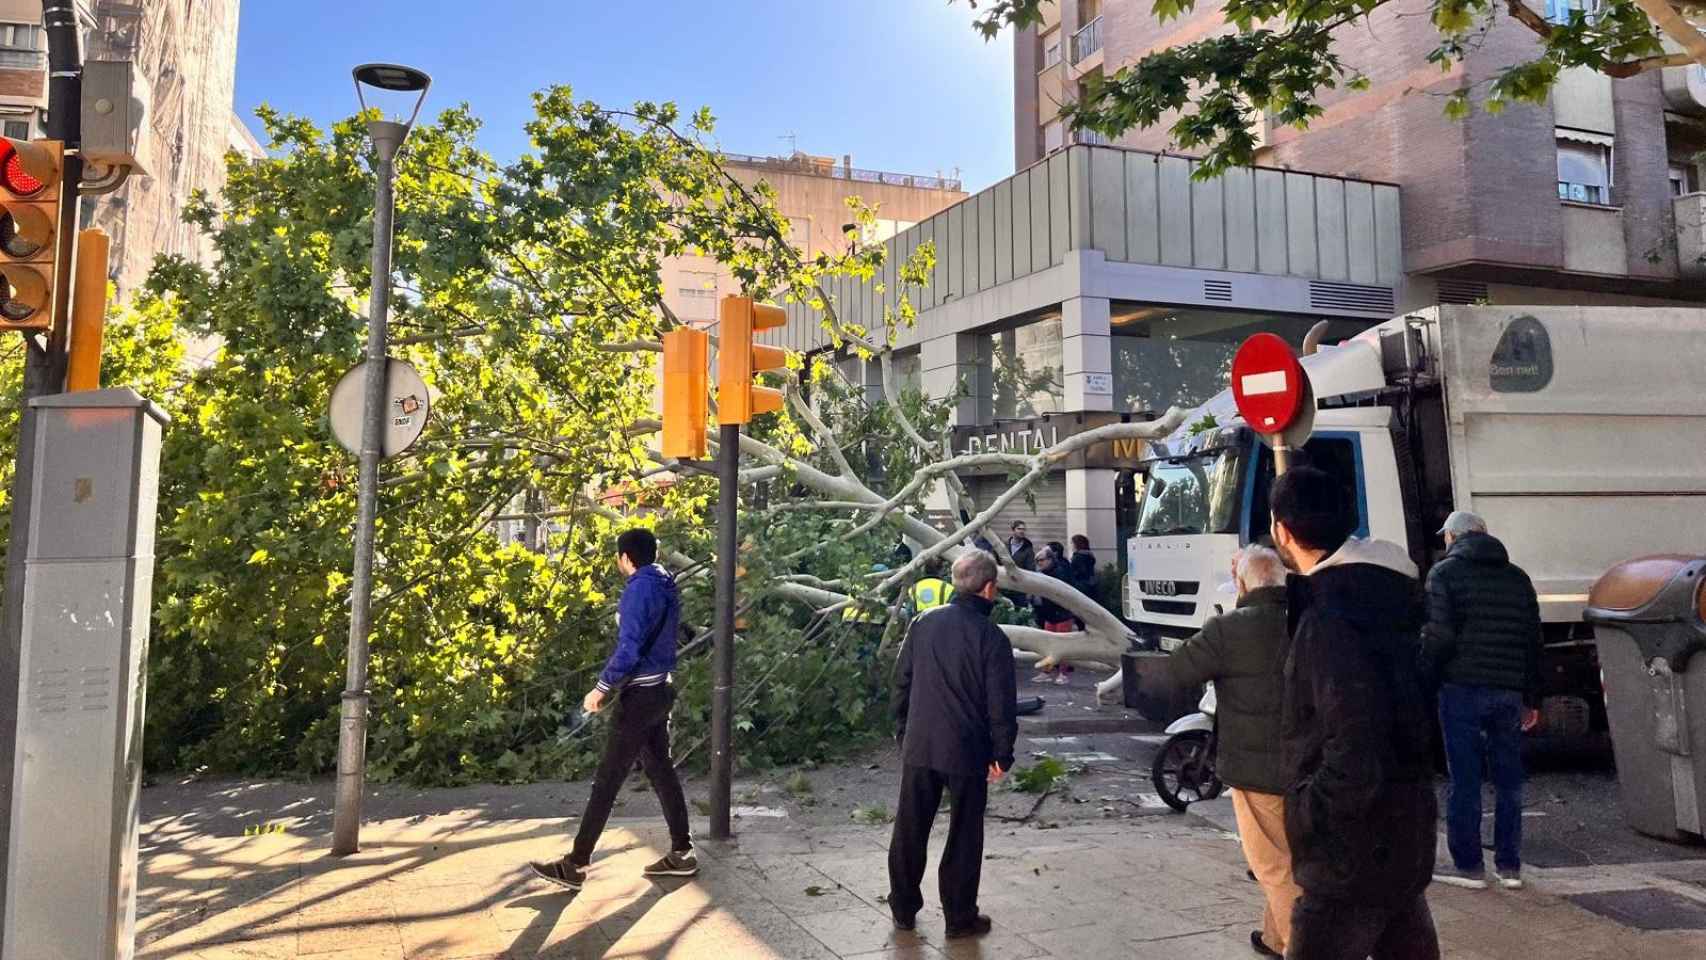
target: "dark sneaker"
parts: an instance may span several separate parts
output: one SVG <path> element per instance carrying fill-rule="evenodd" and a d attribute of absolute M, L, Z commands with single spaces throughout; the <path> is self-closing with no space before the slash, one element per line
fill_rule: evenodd
<path fill-rule="evenodd" d="M 915 930 L 916 926 L 916 916 L 904 917 L 894 914 L 893 919 L 894 925 L 897 930 L 909 932 Z"/>
<path fill-rule="evenodd" d="M 548 882 L 571 891 L 579 891 L 585 885 L 586 875 L 584 868 L 576 866 L 566 861 L 561 860 L 549 862 L 533 862 L 529 865 L 536 876 Z"/>
<path fill-rule="evenodd" d="M 1250 938 L 1252 949 L 1260 956 L 1274 958 L 1280 958 L 1284 955 L 1273 949 L 1265 943 L 1261 931 L 1251 931 Z"/>
<path fill-rule="evenodd" d="M 1432 877 L 1434 882 L 1463 889 L 1480 890 L 1485 890 L 1488 886 L 1483 869 L 1461 870 L 1454 867 L 1442 867 L 1435 870 Z"/>
<path fill-rule="evenodd" d="M 643 875 L 650 877 L 690 877 L 696 875 L 699 869 L 695 854 L 691 851 L 680 851 L 671 853 L 643 869 Z"/>
<path fill-rule="evenodd" d="M 992 921 L 988 916 L 979 914 L 975 919 L 965 926 L 949 925 L 946 930 L 946 938 L 953 939 L 979 937 L 988 934 L 992 928 Z"/>
<path fill-rule="evenodd" d="M 1525 884 L 1521 875 L 1520 868 L 1514 869 L 1495 868 L 1493 875 L 1502 889 L 1515 890 L 1523 889 Z"/>

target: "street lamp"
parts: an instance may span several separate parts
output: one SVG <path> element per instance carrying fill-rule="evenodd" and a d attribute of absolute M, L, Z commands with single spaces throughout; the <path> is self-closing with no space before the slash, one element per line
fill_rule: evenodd
<path fill-rule="evenodd" d="M 384 94 L 378 100 L 406 104 L 406 95 L 415 95 L 407 121 L 385 116 L 368 120 L 368 131 L 376 151 L 376 192 L 369 329 L 365 356 L 363 417 L 359 458 L 358 513 L 355 527 L 350 626 L 346 671 L 346 687 L 342 696 L 332 852 L 338 856 L 357 852 L 365 774 L 365 747 L 368 704 L 367 678 L 379 464 L 382 457 L 388 364 L 386 355 L 388 307 L 391 282 L 394 205 L 394 162 L 424 102 L 431 78 L 421 70 L 392 64 L 372 63 L 356 67 L 352 72 L 363 116 L 379 106 L 368 104 L 368 91 Z"/>

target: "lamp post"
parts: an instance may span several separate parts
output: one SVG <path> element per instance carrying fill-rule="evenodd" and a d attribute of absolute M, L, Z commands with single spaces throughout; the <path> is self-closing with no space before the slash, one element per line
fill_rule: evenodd
<path fill-rule="evenodd" d="M 406 121 L 382 117 L 368 121 L 368 130 L 375 149 L 376 192 L 369 329 L 365 355 L 363 419 L 359 457 L 358 510 L 354 534 L 354 556 L 345 690 L 342 696 L 332 851 L 337 856 L 357 852 L 365 776 L 365 747 L 368 704 L 367 677 L 378 488 L 378 468 L 382 456 L 388 362 L 386 356 L 388 308 L 391 283 L 394 162 L 424 102 L 431 80 L 424 72 L 405 66 L 374 63 L 357 66 L 352 73 L 363 114 L 370 112 L 366 90 L 395 95 L 414 95 L 413 108 Z"/>

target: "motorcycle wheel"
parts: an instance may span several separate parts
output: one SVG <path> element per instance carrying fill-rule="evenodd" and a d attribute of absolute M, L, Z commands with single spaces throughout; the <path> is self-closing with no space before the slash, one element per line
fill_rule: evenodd
<path fill-rule="evenodd" d="M 1152 780 L 1157 793 L 1168 806 L 1178 812 L 1185 812 L 1189 803 L 1217 798 L 1224 788 L 1214 768 L 1212 737 L 1205 731 L 1187 731 L 1170 737 L 1157 754 L 1152 765 Z"/>

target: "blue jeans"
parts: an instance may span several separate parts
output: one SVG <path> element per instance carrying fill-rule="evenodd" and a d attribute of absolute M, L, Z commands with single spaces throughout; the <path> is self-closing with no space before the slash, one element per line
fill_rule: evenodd
<path fill-rule="evenodd" d="M 1495 790 L 1494 861 L 1499 871 L 1520 871 L 1523 772 L 1521 719 L 1523 711 L 1522 695 L 1515 691 L 1445 683 L 1439 692 L 1439 711 L 1451 784 L 1447 808 L 1448 847 L 1458 870 L 1478 871 L 1484 868 L 1481 840 L 1483 768 L 1489 770 Z"/>

